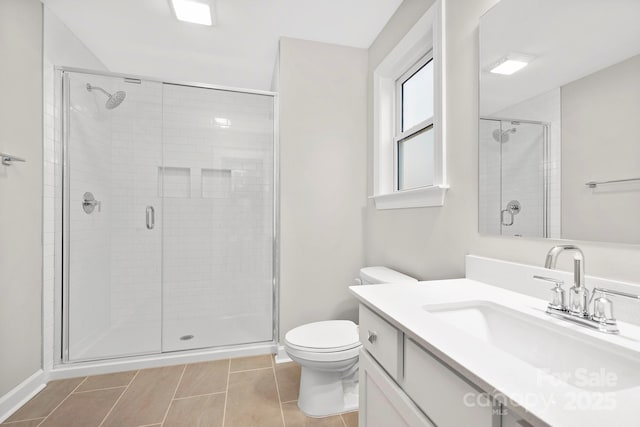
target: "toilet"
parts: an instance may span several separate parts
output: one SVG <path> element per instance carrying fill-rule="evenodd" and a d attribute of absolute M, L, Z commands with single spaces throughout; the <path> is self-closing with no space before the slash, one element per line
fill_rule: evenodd
<path fill-rule="evenodd" d="M 301 374 L 298 404 L 301 411 L 310 417 L 322 417 L 357 410 L 358 406 L 358 356 L 361 345 L 358 334 L 358 325 L 348 320 L 330 320 L 306 324 L 295 328 L 285 334 L 284 349 L 291 359 L 301 366 Z M 390 283 L 416 284 L 418 280 L 385 267 L 367 267 L 360 270 L 360 276 L 355 283 L 364 285 Z"/>

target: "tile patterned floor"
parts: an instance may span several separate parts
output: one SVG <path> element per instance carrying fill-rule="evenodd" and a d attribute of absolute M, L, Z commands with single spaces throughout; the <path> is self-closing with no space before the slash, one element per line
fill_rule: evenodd
<path fill-rule="evenodd" d="M 275 364 L 271 355 L 251 357 L 174 366 L 54 381 L 3 423 L 0 427 L 219 427 L 358 427 L 358 412 L 316 419 L 307 417 L 296 406 L 301 368 L 294 363 Z"/>

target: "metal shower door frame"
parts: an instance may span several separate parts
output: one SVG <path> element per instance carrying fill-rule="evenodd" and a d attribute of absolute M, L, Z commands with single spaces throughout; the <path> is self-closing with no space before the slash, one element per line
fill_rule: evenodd
<path fill-rule="evenodd" d="M 60 316 L 54 316 L 57 324 L 54 328 L 54 339 L 55 346 L 61 345 L 54 353 L 54 363 L 71 364 L 80 364 L 88 362 L 87 360 L 77 361 L 69 361 L 69 339 L 70 315 L 69 304 L 70 230 L 70 199 L 69 146 L 70 134 L 69 129 L 70 98 L 69 73 L 79 73 L 83 74 L 160 83 L 198 88 L 267 96 L 273 97 L 273 206 L 272 273 L 272 340 L 266 342 L 277 345 L 279 338 L 279 325 L 280 301 L 279 297 L 280 273 L 279 265 L 280 255 L 280 224 L 279 215 L 280 211 L 279 136 L 279 96 L 277 92 L 239 88 L 195 82 L 165 80 L 151 77 L 91 70 L 72 67 L 54 66 L 56 82 L 61 88 L 61 97 L 56 102 L 60 109 L 61 130 L 59 134 L 61 149 L 60 155 L 62 180 L 61 192 L 62 198 L 62 230 L 61 288 L 61 307 L 54 307 L 54 313 L 59 310 Z M 137 356 L 125 356 L 104 358 L 99 360 L 125 359 Z M 192 350 L 182 350 L 186 353 Z M 159 355 L 164 353 L 160 350 Z"/>

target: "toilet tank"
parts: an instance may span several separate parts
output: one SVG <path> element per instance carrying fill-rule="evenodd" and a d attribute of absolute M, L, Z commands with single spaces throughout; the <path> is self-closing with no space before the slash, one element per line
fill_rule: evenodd
<path fill-rule="evenodd" d="M 383 266 L 374 266 L 372 267 L 367 267 L 360 269 L 360 283 L 364 285 L 374 284 L 395 283 L 399 283 L 414 284 L 418 282 L 418 280 L 399 272 Z"/>

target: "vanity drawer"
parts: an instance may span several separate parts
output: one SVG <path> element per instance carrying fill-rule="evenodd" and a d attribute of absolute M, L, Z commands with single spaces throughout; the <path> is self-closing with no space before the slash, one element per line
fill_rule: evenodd
<path fill-rule="evenodd" d="M 499 415 L 495 415 L 492 407 L 486 405 L 486 400 L 483 395 L 478 399 L 481 392 L 459 376 L 409 338 L 405 338 L 404 359 L 404 377 L 402 383 L 402 387 L 407 394 L 434 423 L 440 427 L 456 427 L 463 426 L 486 427 L 500 426 L 500 420 Z M 479 401 L 482 405 L 475 404 Z"/>
<path fill-rule="evenodd" d="M 401 378 L 401 369 L 403 338 L 403 333 L 390 324 L 372 311 L 361 304 L 359 311 L 359 338 L 364 347 L 372 356 L 390 375 L 393 379 L 398 380 Z"/>

